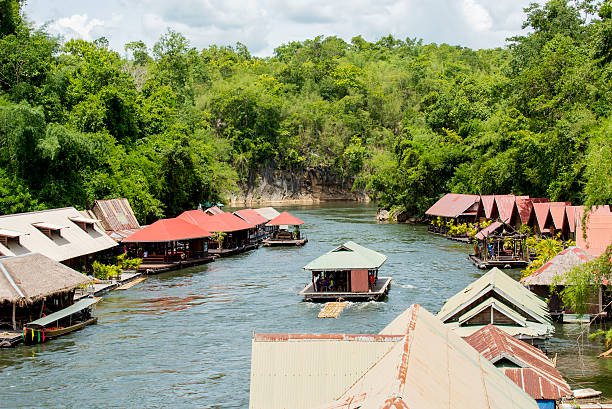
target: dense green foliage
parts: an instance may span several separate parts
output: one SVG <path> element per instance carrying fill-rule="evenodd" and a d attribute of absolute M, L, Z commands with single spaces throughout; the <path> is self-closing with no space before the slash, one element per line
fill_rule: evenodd
<path fill-rule="evenodd" d="M 263 169 L 299 170 L 318 167 L 366 189 L 384 207 L 394 207 L 419 215 L 444 192 L 528 194 L 587 203 L 612 202 L 612 149 L 610 144 L 612 85 L 612 6 L 554 0 L 528 9 L 525 24 L 532 34 L 512 39 L 507 48 L 474 51 L 466 48 L 385 37 L 374 43 L 357 36 L 348 43 L 337 37 L 318 38 L 278 46 L 272 58 L 253 58 L 243 44 L 195 50 L 181 34 L 168 30 L 150 50 L 140 40 L 126 44 L 124 57 L 109 48 L 106 39 L 61 41 L 32 26 L 19 15 L 19 1 L 1 1 L 0 42 L 0 214 L 66 205 L 86 207 L 96 198 L 127 196 L 141 222 L 149 222 L 163 215 L 171 216 L 206 201 L 221 200 L 239 186 L 256 183 Z"/>

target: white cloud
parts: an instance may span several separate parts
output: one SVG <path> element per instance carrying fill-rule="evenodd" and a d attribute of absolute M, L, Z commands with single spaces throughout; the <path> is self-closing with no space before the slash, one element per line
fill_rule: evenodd
<path fill-rule="evenodd" d="M 95 27 L 104 25 L 104 21 L 96 18 L 89 19 L 87 14 L 74 14 L 73 16 L 61 18 L 49 25 L 50 28 L 59 32 L 67 37 L 74 36 L 87 40 L 92 40 L 90 33 Z"/>
<path fill-rule="evenodd" d="M 478 31 L 485 31 L 490 30 L 493 26 L 493 21 L 489 13 L 486 8 L 485 8 L 474 0 L 463 0 L 461 4 L 461 10 L 467 22 L 472 26 Z"/>

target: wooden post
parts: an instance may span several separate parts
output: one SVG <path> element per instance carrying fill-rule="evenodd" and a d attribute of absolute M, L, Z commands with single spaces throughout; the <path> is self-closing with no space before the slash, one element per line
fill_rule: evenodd
<path fill-rule="evenodd" d="M 13 302 L 12 311 L 12 320 L 13 330 L 17 331 L 16 320 L 16 304 L 17 303 Z"/>
<path fill-rule="evenodd" d="M 39 318 L 41 318 L 43 313 L 45 303 L 45 299 L 43 298 L 42 300 L 40 314 L 39 313 Z"/>

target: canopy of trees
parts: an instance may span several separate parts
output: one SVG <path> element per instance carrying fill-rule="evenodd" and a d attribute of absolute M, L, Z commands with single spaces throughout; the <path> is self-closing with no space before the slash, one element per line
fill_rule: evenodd
<path fill-rule="evenodd" d="M 372 43 L 359 36 L 348 42 L 334 36 L 281 45 L 270 58 L 254 58 L 243 44 L 196 50 L 182 34 L 168 30 L 150 50 L 141 40 L 126 44 L 123 55 L 111 50 L 106 39 L 64 41 L 30 25 L 19 12 L 19 0 L 1 2 L 0 24 L 0 214 L 69 205 L 85 208 L 96 198 L 123 196 L 129 198 L 141 223 L 176 214 L 201 202 L 220 200 L 240 186 L 255 182 L 264 167 L 289 171 L 321 167 L 364 188 L 382 205 L 420 214 L 444 192 L 529 194 L 587 204 L 612 202 L 612 4 L 555 0 L 526 9 L 525 27 L 530 34 L 510 39 L 508 47 L 476 51 L 458 46 L 427 44 L 411 39 L 402 40 L 389 36 Z"/>

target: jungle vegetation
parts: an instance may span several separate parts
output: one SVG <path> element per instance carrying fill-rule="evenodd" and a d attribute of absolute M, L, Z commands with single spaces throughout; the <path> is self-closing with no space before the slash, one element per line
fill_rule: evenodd
<path fill-rule="evenodd" d="M 510 38 L 504 48 L 476 50 L 444 44 L 423 44 L 422 40 L 385 37 L 371 43 L 358 35 L 349 42 L 337 37 L 322 37 L 280 45 L 269 58 L 254 58 L 243 44 L 195 49 L 182 34 L 169 30 L 150 48 L 141 41 L 129 42 L 120 53 L 110 49 L 105 37 L 92 41 L 57 38 L 33 24 L 20 12 L 20 0 L 0 1 L 0 214 L 71 205 L 85 209 L 95 198 L 128 197 L 140 221 L 146 223 L 196 207 L 200 202 L 221 200 L 244 185 L 255 183 L 263 168 L 293 171 L 319 167 L 367 191 L 381 206 L 420 215 L 445 192 L 490 194 L 515 193 L 585 204 L 612 203 L 612 3 L 607 2 L 554 0 L 525 9 L 525 35 Z"/>

